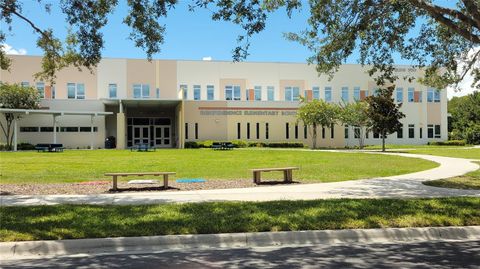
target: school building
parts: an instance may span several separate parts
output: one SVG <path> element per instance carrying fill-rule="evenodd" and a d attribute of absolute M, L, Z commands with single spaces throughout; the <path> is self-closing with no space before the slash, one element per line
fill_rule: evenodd
<path fill-rule="evenodd" d="M 314 66 L 302 63 L 245 62 L 164 60 L 117 59 L 106 58 L 91 72 L 85 69 L 81 71 L 74 67 L 64 69 L 57 74 L 55 85 L 51 86 L 46 82 L 35 80 L 34 74 L 41 70 L 41 56 L 9 56 L 13 60 L 9 71 L 1 70 L 0 81 L 36 87 L 41 95 L 41 113 L 25 113 L 17 123 L 18 142 L 39 143 L 61 143 L 68 148 L 85 148 L 91 145 L 96 148 L 103 148 L 105 139 L 111 136 L 116 137 L 116 147 L 122 149 L 141 143 L 160 148 L 182 148 L 185 141 L 228 141 L 239 140 L 265 142 L 301 142 L 311 145 L 311 131 L 296 120 L 300 95 L 310 99 L 320 99 L 335 103 L 360 100 L 374 93 L 376 85 L 366 72 L 367 67 L 348 64 L 342 65 L 331 80 L 326 76 L 318 76 Z M 406 75 L 420 76 L 422 72 L 407 66 L 397 66 L 396 71 L 399 77 L 394 94 L 395 101 L 403 103 L 401 111 L 407 116 L 402 120 L 403 128 L 400 132 L 387 136 L 387 144 L 425 144 L 430 141 L 447 140 L 447 95 L 445 90 L 439 91 L 405 79 Z M 354 126 L 338 125 L 318 131 L 317 145 L 323 147 L 341 147 L 358 145 Z M 369 133 L 365 144 L 380 144 L 381 140 L 378 134 Z"/>

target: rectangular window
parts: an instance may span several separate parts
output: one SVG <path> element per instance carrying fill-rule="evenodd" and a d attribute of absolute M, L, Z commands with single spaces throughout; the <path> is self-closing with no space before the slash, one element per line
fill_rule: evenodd
<path fill-rule="evenodd" d="M 354 129 L 354 138 L 358 138 L 356 139 L 360 138 L 360 128 L 355 126 Z"/>
<path fill-rule="evenodd" d="M 434 126 L 432 125 L 427 125 L 427 137 L 430 138 L 434 138 Z"/>
<path fill-rule="evenodd" d="M 349 96 L 348 90 L 349 91 L 348 87 L 342 87 L 341 92 L 341 98 L 343 102 L 348 102 Z"/>
<path fill-rule="evenodd" d="M 332 88 L 330 87 L 325 87 L 325 101 L 328 102 L 332 102 Z"/>
<path fill-rule="evenodd" d="M 267 89 L 267 100 L 270 101 L 274 101 L 274 87 L 272 86 L 268 86 Z"/>
<path fill-rule="evenodd" d="M 312 98 L 315 100 L 320 100 L 320 91 L 319 87 L 312 87 Z"/>
<path fill-rule="evenodd" d="M 286 125 L 285 133 L 286 131 L 285 135 L 286 139 L 289 139 L 289 123 L 286 123 L 285 127 Z"/>
<path fill-rule="evenodd" d="M 82 132 L 91 132 L 92 128 L 91 130 L 91 127 L 79 127 L 79 131 Z M 96 128 L 95 126 L 93 129 L 93 132 L 97 132 L 98 130 L 97 126 Z"/>
<path fill-rule="evenodd" d="M 117 98 L 117 84 L 109 84 L 108 87 L 109 94 L 109 98 Z"/>
<path fill-rule="evenodd" d="M 237 139 L 241 139 L 241 123 L 237 123 Z"/>
<path fill-rule="evenodd" d="M 78 129 L 80 128 L 76 127 L 60 127 L 60 131 L 63 132 L 78 132 Z"/>
<path fill-rule="evenodd" d="M 136 98 L 149 98 L 150 94 L 150 86 L 147 84 L 133 84 L 133 97 Z"/>
<path fill-rule="evenodd" d="M 193 85 L 194 96 L 194 100 L 200 100 L 201 98 L 201 86 L 199 85 Z"/>
<path fill-rule="evenodd" d="M 440 91 L 438 90 L 434 90 L 434 102 L 440 102 Z"/>
<path fill-rule="evenodd" d="M 254 100 L 257 101 L 261 101 L 262 99 L 262 90 L 261 86 L 255 86 L 254 89 Z"/>
<path fill-rule="evenodd" d="M 330 129 L 330 133 L 332 140 L 334 137 L 334 124 L 331 124 Z"/>
<path fill-rule="evenodd" d="M 53 127 L 40 127 L 40 132 L 53 132 Z"/>
<path fill-rule="evenodd" d="M 185 139 L 189 139 L 189 135 L 188 131 L 189 127 L 188 129 L 188 123 L 185 123 Z"/>
<path fill-rule="evenodd" d="M 427 102 L 433 102 L 434 100 L 434 89 L 429 88 L 428 90 L 427 88 Z"/>
<path fill-rule="evenodd" d="M 236 85 L 228 85 L 230 86 L 225 86 L 225 100 L 241 100 L 241 90 L 240 86 Z"/>
<path fill-rule="evenodd" d="M 184 84 L 180 85 L 180 91 L 182 92 L 182 96 L 183 100 L 187 100 L 188 96 L 188 86 Z"/>
<path fill-rule="evenodd" d="M 380 138 L 380 134 L 378 132 L 374 131 L 373 134 L 373 138 L 378 138 L 376 139 Z"/>
<path fill-rule="evenodd" d="M 421 126 L 419 129 L 419 138 L 422 139 L 423 137 L 423 129 Z"/>
<path fill-rule="evenodd" d="M 52 99 L 55 99 L 56 93 L 55 86 L 53 86 L 51 87 Z"/>
<path fill-rule="evenodd" d="M 304 139 L 307 139 L 308 131 L 307 125 L 304 125 Z"/>
<path fill-rule="evenodd" d="M 440 125 L 435 125 L 435 138 L 441 138 L 441 132 L 440 134 L 441 130 Z"/>
<path fill-rule="evenodd" d="M 295 128 L 295 139 L 298 139 L 298 126 L 296 123 Z"/>
<path fill-rule="evenodd" d="M 403 126 L 401 127 L 397 130 L 397 137 L 398 139 L 402 139 L 403 137 Z"/>
<path fill-rule="evenodd" d="M 37 82 L 36 84 L 36 88 L 41 99 L 45 98 L 45 83 L 43 82 Z"/>
<path fill-rule="evenodd" d="M 85 87 L 83 83 L 67 83 L 67 98 L 70 99 L 85 99 Z"/>
<path fill-rule="evenodd" d="M 325 139 L 325 129 L 326 128 L 322 127 L 322 139 Z"/>
<path fill-rule="evenodd" d="M 256 123 L 256 139 L 260 139 L 260 123 Z"/>
<path fill-rule="evenodd" d="M 269 123 L 265 123 L 265 139 L 269 139 Z"/>
<path fill-rule="evenodd" d="M 198 134 L 199 132 L 198 127 L 198 123 L 195 123 L 195 139 L 198 139 Z"/>
<path fill-rule="evenodd" d="M 143 84 L 142 87 L 142 94 L 141 98 L 149 98 L 150 94 L 150 86 L 147 84 Z"/>
<path fill-rule="evenodd" d="M 414 138 L 415 134 L 414 136 L 415 132 L 415 125 L 413 124 L 409 124 L 408 127 L 408 133 L 409 133 L 408 137 L 410 138 Z"/>
<path fill-rule="evenodd" d="M 345 125 L 344 134 L 344 138 L 347 139 L 349 138 L 349 126 L 347 125 Z"/>
<path fill-rule="evenodd" d="M 158 88 L 156 88 L 156 98 L 159 99 L 160 97 L 160 89 Z"/>
<path fill-rule="evenodd" d="M 214 86 L 212 85 L 207 85 L 207 100 L 214 100 Z"/>
<path fill-rule="evenodd" d="M 396 91 L 396 100 L 398 103 L 402 103 L 403 101 L 403 88 L 397 88 Z"/>
<path fill-rule="evenodd" d="M 39 131 L 39 127 L 20 127 L 20 132 L 37 132 Z"/>
<path fill-rule="evenodd" d="M 300 99 L 300 91 L 299 87 L 285 87 L 285 101 L 299 101 Z"/>
<path fill-rule="evenodd" d="M 408 102 L 414 102 L 414 88 L 408 88 Z"/>
<path fill-rule="evenodd" d="M 353 92 L 354 96 L 354 100 L 356 101 L 359 101 L 360 99 L 360 87 L 354 87 L 354 94 Z"/>
<path fill-rule="evenodd" d="M 75 99 L 76 97 L 76 84 L 74 83 L 67 83 L 67 98 L 70 99 Z"/>
<path fill-rule="evenodd" d="M 20 86 L 21 84 L 21 87 L 29 87 L 30 86 L 29 82 L 21 82 Z"/>
<path fill-rule="evenodd" d="M 250 139 L 250 123 L 247 123 L 247 139 Z"/>

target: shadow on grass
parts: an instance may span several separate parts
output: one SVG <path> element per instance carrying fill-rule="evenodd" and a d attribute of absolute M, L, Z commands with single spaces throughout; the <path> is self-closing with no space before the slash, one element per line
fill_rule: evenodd
<path fill-rule="evenodd" d="M 134 192 L 151 191 L 156 191 L 175 190 L 179 190 L 179 188 L 172 187 L 170 186 L 166 188 L 163 186 L 157 186 L 155 187 L 137 187 L 121 188 L 117 188 L 117 190 L 110 189 L 109 188 L 108 193 L 130 192 Z"/>

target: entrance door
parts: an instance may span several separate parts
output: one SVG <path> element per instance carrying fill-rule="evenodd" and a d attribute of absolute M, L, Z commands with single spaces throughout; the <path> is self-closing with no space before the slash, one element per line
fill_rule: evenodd
<path fill-rule="evenodd" d="M 170 139 L 171 133 L 170 131 L 171 127 L 169 126 L 155 126 L 155 145 L 158 147 L 170 147 L 171 145 L 171 137 Z"/>
<path fill-rule="evenodd" d="M 133 126 L 133 145 L 142 144 L 149 144 L 149 137 L 150 139 L 149 132 L 149 126 Z"/>

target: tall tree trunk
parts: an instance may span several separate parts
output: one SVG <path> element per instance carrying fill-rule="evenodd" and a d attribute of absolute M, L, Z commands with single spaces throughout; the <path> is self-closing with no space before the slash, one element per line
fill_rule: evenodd
<path fill-rule="evenodd" d="M 385 152 L 385 131 L 382 131 L 382 152 Z"/>
<path fill-rule="evenodd" d="M 364 131 L 363 127 L 359 127 L 359 148 L 362 149 L 364 148 Z"/>

